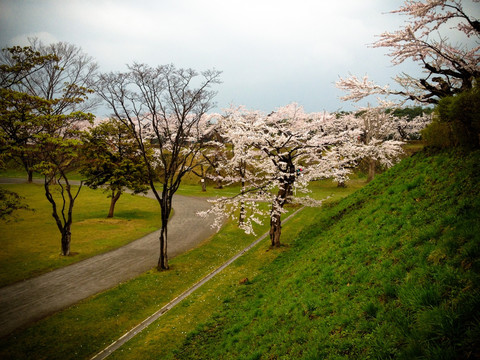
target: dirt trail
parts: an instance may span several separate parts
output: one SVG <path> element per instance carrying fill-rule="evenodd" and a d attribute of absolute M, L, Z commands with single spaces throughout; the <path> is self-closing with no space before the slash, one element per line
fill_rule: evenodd
<path fill-rule="evenodd" d="M 120 248 L 85 260 L 80 262 L 0 289 L 0 337 L 6 335 L 19 328 L 72 305 L 79 301 L 130 279 L 156 266 L 159 254 L 159 230 Z M 176 195 L 173 201 L 174 214 L 169 223 L 168 255 L 172 258 L 194 247 L 215 233 L 215 229 L 210 228 L 213 218 L 201 218 L 195 215 L 198 211 L 205 210 L 210 206 L 206 199 L 187 197 Z"/>

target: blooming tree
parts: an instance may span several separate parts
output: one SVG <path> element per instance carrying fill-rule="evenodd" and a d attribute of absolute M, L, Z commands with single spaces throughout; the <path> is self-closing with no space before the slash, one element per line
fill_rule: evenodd
<path fill-rule="evenodd" d="M 402 116 L 395 121 L 394 125 L 397 131 L 393 133 L 393 138 L 397 140 L 402 140 L 402 141 L 421 138 L 420 132 L 428 125 L 432 122 L 433 117 L 432 113 L 423 113 L 416 116 L 411 119 L 406 116 Z"/>
<path fill-rule="evenodd" d="M 394 94 L 419 102 L 436 104 L 442 98 L 453 95 L 472 88 L 475 79 L 480 77 L 480 68 L 479 64 L 480 56 L 480 24 L 479 19 L 466 12 L 461 0 L 406 0 L 403 6 L 391 13 L 409 16 L 405 26 L 393 32 L 384 32 L 372 47 L 389 47 L 393 65 L 398 65 L 408 60 L 418 63 L 423 70 L 423 76 L 418 79 L 404 73 L 395 78 L 396 83 L 400 85 L 401 90 L 396 90 L 389 87 L 377 85 L 366 77 L 360 79 L 355 76 L 338 81 L 337 86 L 349 92 L 343 99 L 356 101 L 373 94 L 381 95 Z M 471 0 L 471 7 L 477 7 L 478 0 Z M 448 34 L 455 41 L 450 41 Z"/>
<path fill-rule="evenodd" d="M 240 226 L 247 232 L 252 232 L 252 223 L 261 223 L 260 216 L 267 212 L 258 206 L 261 201 L 270 203 L 269 215 L 270 221 L 270 238 L 272 246 L 280 246 L 281 224 L 281 215 L 285 212 L 284 205 L 289 201 L 318 206 L 322 201 L 315 201 L 307 196 L 296 197 L 296 193 L 306 193 L 308 184 L 312 180 L 336 176 L 359 156 L 358 137 L 361 132 L 328 113 L 305 113 L 302 107 L 295 104 L 290 104 L 267 115 L 261 112 L 249 110 L 242 107 L 228 109 L 220 124 L 221 133 L 231 145 L 232 154 L 223 166 L 224 178 L 225 183 L 241 183 L 240 193 L 233 197 L 224 197 L 214 200 L 214 206 L 208 211 L 217 213 L 215 225 L 220 226 L 226 213 L 234 214 L 236 210 L 240 210 Z"/>
<path fill-rule="evenodd" d="M 397 119 L 393 114 L 386 111 L 381 107 L 368 107 L 354 114 L 348 114 L 343 116 L 343 120 L 356 128 L 360 129 L 361 133 L 358 139 L 362 144 L 362 155 L 368 164 L 368 174 L 367 181 L 371 181 L 374 177 L 377 163 L 390 167 L 398 160 L 400 154 L 403 152 L 402 147 L 403 141 L 396 139 L 398 133 L 397 126 Z"/>
<path fill-rule="evenodd" d="M 202 141 L 203 145 L 200 149 L 196 161 L 196 167 L 192 169 L 192 173 L 199 177 L 201 180 L 202 191 L 205 193 L 208 179 L 216 181 L 219 189 L 223 187 L 222 178 L 220 175 L 220 168 L 221 164 L 226 162 L 226 145 L 225 141 L 218 130 L 220 114 L 214 113 L 204 115 L 199 124 L 199 130 L 202 134 Z"/>

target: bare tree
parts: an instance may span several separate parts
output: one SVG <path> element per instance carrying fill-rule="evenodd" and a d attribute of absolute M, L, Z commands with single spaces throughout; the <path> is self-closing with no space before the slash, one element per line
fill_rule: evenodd
<path fill-rule="evenodd" d="M 72 44 L 62 42 L 46 45 L 34 37 L 30 41 L 30 45 L 32 49 L 43 56 L 49 55 L 55 57 L 55 61 L 51 61 L 47 63 L 40 69 L 26 78 L 22 83 L 24 87 L 24 92 L 40 97 L 47 100 L 56 100 L 53 109 L 55 115 L 64 113 L 77 111 L 88 112 L 93 110 L 98 103 L 98 98 L 92 97 L 86 98 L 80 102 L 70 100 L 86 93 L 92 93 L 91 88 L 94 79 L 98 70 L 98 65 L 93 58 L 82 51 L 82 49 Z"/>
<path fill-rule="evenodd" d="M 161 208 L 160 256 L 158 262 L 158 270 L 168 269 L 167 243 L 168 235 L 168 221 L 172 208 L 172 199 L 179 186 L 184 175 L 196 166 L 195 159 L 201 148 L 203 135 L 201 123 L 206 113 L 211 107 L 215 92 L 210 90 L 211 85 L 219 83 L 220 72 L 212 70 L 199 73 L 191 69 L 178 69 L 171 65 L 153 67 L 143 64 L 134 64 L 128 67 L 129 71 L 124 73 L 111 73 L 101 75 L 96 86 L 98 94 L 105 100 L 113 112 L 113 116 L 124 123 L 134 135 L 143 157 L 148 173 L 150 186 Z"/>

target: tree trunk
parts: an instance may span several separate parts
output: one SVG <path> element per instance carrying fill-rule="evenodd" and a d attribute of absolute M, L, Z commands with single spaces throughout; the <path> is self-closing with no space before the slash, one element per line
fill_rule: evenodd
<path fill-rule="evenodd" d="M 69 224 L 64 226 L 62 233 L 61 243 L 62 253 L 63 256 L 69 256 L 70 254 L 71 233 L 71 224 Z"/>
<path fill-rule="evenodd" d="M 242 225 L 244 223 L 246 215 L 245 205 L 243 199 L 241 202 L 239 216 L 239 225 Z"/>
<path fill-rule="evenodd" d="M 29 169 L 28 171 L 27 169 L 28 183 L 32 183 L 33 181 L 33 171 Z"/>
<path fill-rule="evenodd" d="M 288 182 L 283 184 L 283 188 L 280 188 L 272 206 L 270 218 L 270 231 L 271 247 L 280 247 L 281 223 L 281 210 L 287 201 L 287 197 L 290 190 L 291 192 L 292 184 Z"/>
<path fill-rule="evenodd" d="M 162 228 L 160 234 L 159 243 L 160 241 L 160 254 L 157 266 L 158 271 L 166 270 L 170 267 L 168 266 L 167 249 L 167 224 L 164 225 L 162 221 Z"/>
<path fill-rule="evenodd" d="M 287 202 L 289 196 L 293 195 L 293 185 L 295 181 L 295 168 L 290 160 L 289 163 L 288 170 L 283 177 L 276 197 L 272 205 L 270 217 L 270 231 L 271 247 L 278 247 L 282 244 L 280 242 L 281 228 L 281 211 Z"/>
<path fill-rule="evenodd" d="M 206 192 L 206 182 L 204 178 L 201 179 L 202 192 Z"/>
<path fill-rule="evenodd" d="M 280 245 L 281 225 L 281 214 L 273 214 L 271 215 L 270 224 L 270 232 L 271 246 L 274 247 L 279 247 Z"/>
<path fill-rule="evenodd" d="M 171 210 L 171 200 L 163 193 L 161 201 L 161 212 L 162 226 L 159 239 L 160 247 L 160 254 L 158 262 L 157 269 L 160 271 L 169 269 L 167 251 L 168 229 L 168 221 Z"/>
<path fill-rule="evenodd" d="M 116 193 L 114 192 L 116 191 L 112 191 L 112 195 L 111 200 L 109 212 L 107 216 L 107 218 L 113 218 L 114 214 L 115 205 L 122 193 L 120 190 Z"/>
<path fill-rule="evenodd" d="M 375 171 L 376 163 L 375 159 L 369 159 L 369 163 L 368 172 L 367 182 L 369 182 L 373 180 L 375 175 Z"/>
<path fill-rule="evenodd" d="M 243 197 L 245 189 L 245 182 L 244 178 L 242 178 L 241 185 L 242 186 L 241 191 L 241 195 L 242 199 L 240 205 L 239 221 L 239 225 L 241 225 L 244 223 L 246 215 L 245 204 L 243 200 Z"/>

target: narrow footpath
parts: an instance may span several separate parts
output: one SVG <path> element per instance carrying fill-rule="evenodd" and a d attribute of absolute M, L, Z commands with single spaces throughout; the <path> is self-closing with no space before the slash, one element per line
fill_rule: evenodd
<path fill-rule="evenodd" d="M 144 272 L 156 266 L 159 255 L 159 230 L 120 248 L 82 261 L 71 265 L 0 289 L 0 337 L 6 336 L 16 329 L 22 327 L 72 305 L 85 298 L 106 290 L 135 277 Z M 213 222 L 213 218 L 201 218 L 195 214 L 210 207 L 206 199 L 175 195 L 173 201 L 174 214 L 169 223 L 168 255 L 170 259 L 197 246 L 201 242 L 215 233 L 215 229 L 210 226 Z"/>

